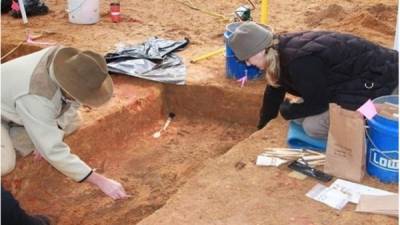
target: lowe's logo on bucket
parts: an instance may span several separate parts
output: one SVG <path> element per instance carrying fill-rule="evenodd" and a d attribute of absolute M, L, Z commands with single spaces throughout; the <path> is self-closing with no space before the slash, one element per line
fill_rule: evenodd
<path fill-rule="evenodd" d="M 398 158 L 397 154 L 398 152 L 397 150 L 389 151 L 385 151 L 385 155 L 383 155 L 380 151 L 375 148 L 370 148 L 369 162 L 375 166 L 380 168 L 381 169 L 393 172 L 397 172 L 399 167 L 398 166 Z M 386 158 L 389 157 L 391 158 Z"/>

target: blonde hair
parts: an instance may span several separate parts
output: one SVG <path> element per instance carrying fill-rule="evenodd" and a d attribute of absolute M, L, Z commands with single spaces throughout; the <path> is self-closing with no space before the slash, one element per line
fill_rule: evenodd
<path fill-rule="evenodd" d="M 278 83 L 280 76 L 280 63 L 278 51 L 275 46 L 279 43 L 278 39 L 274 37 L 272 45 L 266 49 L 265 61 L 266 61 L 265 77 L 269 85 L 274 86 L 272 87 L 277 87 L 281 86 Z"/>

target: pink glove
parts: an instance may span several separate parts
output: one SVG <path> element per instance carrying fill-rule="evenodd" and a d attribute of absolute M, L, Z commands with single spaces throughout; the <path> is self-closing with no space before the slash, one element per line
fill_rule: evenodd
<path fill-rule="evenodd" d="M 125 199 L 129 197 L 130 197 L 125 191 L 122 185 L 118 182 L 114 180 L 107 178 L 106 177 L 95 172 L 93 172 L 87 179 L 87 181 L 99 187 L 105 194 L 109 196 L 115 200 L 120 199 Z"/>

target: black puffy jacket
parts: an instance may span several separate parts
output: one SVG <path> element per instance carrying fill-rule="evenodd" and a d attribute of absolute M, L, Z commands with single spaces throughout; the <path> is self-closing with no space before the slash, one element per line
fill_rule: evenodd
<path fill-rule="evenodd" d="M 327 110 L 329 103 L 336 103 L 347 109 L 355 110 L 366 101 L 381 96 L 391 94 L 398 85 L 398 52 L 381 46 L 353 35 L 334 32 L 310 32 L 291 33 L 280 35 L 278 48 L 281 68 L 281 72 L 279 81 L 280 87 L 274 87 L 267 85 L 264 95 L 258 127 L 262 128 L 272 119 L 276 117 L 279 110 L 285 119 L 296 119 L 318 114 Z M 283 100 L 286 92 L 302 97 L 305 102 L 300 104 L 291 104 Z"/>

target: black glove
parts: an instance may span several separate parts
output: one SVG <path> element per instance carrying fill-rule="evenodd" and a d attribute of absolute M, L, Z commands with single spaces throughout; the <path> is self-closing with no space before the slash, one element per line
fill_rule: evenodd
<path fill-rule="evenodd" d="M 260 115 L 260 119 L 258 123 L 257 127 L 259 130 L 265 127 L 266 125 L 269 121 L 269 119 L 263 117 L 263 115 Z"/>

